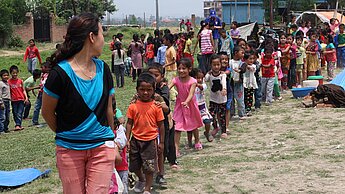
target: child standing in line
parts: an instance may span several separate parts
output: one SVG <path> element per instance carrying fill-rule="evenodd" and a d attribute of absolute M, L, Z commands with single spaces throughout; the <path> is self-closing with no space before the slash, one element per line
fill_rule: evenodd
<path fill-rule="evenodd" d="M 243 48 L 239 46 L 235 46 L 234 51 L 234 57 L 230 62 L 230 67 L 232 70 L 233 79 L 234 87 L 233 93 L 234 95 L 234 99 L 236 100 L 237 106 L 238 115 L 242 121 L 243 118 L 244 120 L 245 112 L 244 96 L 243 79 L 243 73 L 245 73 L 246 69 L 246 68 L 242 61 L 244 54 L 244 50 Z M 233 104 L 235 105 L 235 100 Z"/>
<path fill-rule="evenodd" d="M 173 122 L 169 122 L 171 111 L 170 113 L 169 88 L 166 84 L 163 84 L 163 77 L 164 79 L 163 69 L 161 65 L 157 63 L 154 63 L 153 65 L 148 68 L 148 72 L 149 72 L 155 76 L 156 80 L 156 85 L 155 92 L 162 97 L 163 101 L 167 107 L 167 110 L 163 109 L 164 117 L 165 137 L 164 154 L 162 158 L 161 164 L 156 179 L 156 183 L 162 185 L 162 184 L 166 184 L 166 181 L 164 177 L 164 161 L 165 157 L 166 157 L 172 169 L 178 169 L 176 158 L 176 153 L 174 137 L 175 133 L 174 125 L 172 125 L 168 124 Z"/>
<path fill-rule="evenodd" d="M 339 27 L 339 33 L 334 37 L 334 41 L 335 45 L 337 48 L 337 67 L 344 68 L 345 66 L 345 33 L 345 26 L 344 24 L 340 24 Z"/>
<path fill-rule="evenodd" d="M 17 66 L 13 65 L 10 67 L 10 71 L 11 77 L 8 81 L 8 83 L 10 87 L 11 98 L 11 102 L 14 120 L 15 122 L 15 131 L 21 130 L 25 128 L 22 127 L 22 120 L 24 108 L 24 103 L 26 103 L 28 98 L 24 87 L 23 82 L 18 76 L 19 70 Z"/>
<path fill-rule="evenodd" d="M 296 60 L 297 56 L 296 52 L 297 48 L 296 44 L 294 44 L 294 36 L 292 34 L 288 34 L 290 35 L 287 35 L 287 42 L 290 46 L 290 63 L 288 75 L 288 88 L 296 87 Z"/>
<path fill-rule="evenodd" d="M 125 69 L 124 65 L 125 61 L 125 52 L 122 48 L 122 43 L 120 42 L 116 42 L 115 45 L 115 50 L 113 50 L 114 62 L 114 69 L 116 80 L 116 82 L 117 88 L 121 88 L 124 87 L 124 73 Z"/>
<path fill-rule="evenodd" d="M 197 86 L 195 91 L 195 95 L 197 100 L 200 114 L 202 119 L 205 126 L 205 129 L 204 134 L 209 143 L 213 141 L 213 136 L 211 136 L 209 132 L 211 127 L 212 117 L 207 108 L 205 93 L 207 86 L 204 82 L 204 76 L 203 72 L 199 69 L 194 68 L 192 72 L 193 72 L 193 76 L 196 80 L 197 78 Z"/>
<path fill-rule="evenodd" d="M 199 138 L 199 133 L 198 128 L 202 127 L 203 125 L 201 117 L 199 113 L 198 105 L 194 94 L 197 83 L 195 79 L 190 76 L 192 68 L 191 60 L 182 58 L 178 66 L 178 72 L 179 76 L 174 78 L 169 85 L 169 89 L 176 87 L 179 95 L 177 96 L 175 108 L 173 116 L 173 120 L 176 122 L 175 127 L 175 141 L 176 155 L 177 157 L 181 156 L 179 147 L 180 141 L 181 132 L 185 131 L 187 132 L 192 131 L 195 139 L 195 143 L 194 147 L 197 151 L 202 149 L 202 145 Z"/>
<path fill-rule="evenodd" d="M 221 130 L 221 138 L 227 138 L 226 127 L 226 110 L 227 96 L 227 92 L 226 87 L 227 89 L 226 80 L 226 74 L 222 72 L 221 71 L 221 65 L 222 67 L 220 56 L 218 55 L 212 55 L 211 60 L 211 71 L 205 75 L 205 81 L 210 83 L 211 90 L 210 95 L 209 109 L 210 113 L 213 118 L 213 125 L 214 129 L 211 134 L 214 138 L 216 136 L 219 130 Z M 219 124 L 220 128 L 218 126 L 218 122 Z"/>
<path fill-rule="evenodd" d="M 224 29 L 221 29 L 220 32 L 220 39 L 218 47 L 219 47 L 218 49 L 220 53 L 223 52 L 224 52 L 229 56 L 227 57 L 231 58 L 231 54 L 234 47 L 234 44 L 232 39 L 230 35 L 229 37 L 227 33 Z"/>
<path fill-rule="evenodd" d="M 325 35 L 325 43 L 327 44 L 326 49 L 327 50 L 322 53 L 325 55 L 327 63 L 327 67 L 328 81 L 332 81 L 334 77 L 334 71 L 337 58 L 336 57 L 336 52 L 335 47 L 333 44 L 333 39 L 331 35 L 327 35 L 326 37 Z"/>
<path fill-rule="evenodd" d="M 298 87 L 301 87 L 303 79 L 303 71 L 305 71 L 305 67 L 306 57 L 305 49 L 302 45 L 303 41 L 303 37 L 301 36 L 297 36 L 296 39 L 297 48 L 296 57 L 297 55 L 296 61 L 297 65 L 296 70 Z"/>
<path fill-rule="evenodd" d="M 32 76 L 31 76 L 24 81 L 24 87 L 26 91 L 28 97 L 28 101 L 24 106 L 24 112 L 23 119 L 27 119 L 29 115 L 31 107 L 30 96 L 29 97 L 29 92 L 32 91 L 33 95 L 36 96 L 36 94 L 34 92 L 35 89 L 40 89 L 40 86 L 35 86 L 36 82 L 41 76 L 41 70 L 35 69 L 32 74 Z"/>
<path fill-rule="evenodd" d="M 261 64 L 259 60 L 258 59 L 259 57 L 257 52 L 255 50 L 254 53 L 254 57 L 255 55 L 254 63 L 256 67 L 255 75 L 257 86 L 258 84 L 258 88 L 256 89 L 255 90 L 254 94 L 255 102 L 254 107 L 255 105 L 255 110 L 257 110 L 261 108 L 262 92 L 261 93 L 262 88 L 261 83 L 261 73 L 260 68 L 261 70 Z"/>
<path fill-rule="evenodd" d="M 269 105 L 273 102 L 273 90 L 275 79 L 275 60 L 273 55 L 273 48 L 271 47 L 265 47 L 261 57 L 262 63 L 261 67 L 262 73 L 262 77 L 261 81 L 262 87 L 262 101 Z"/>
<path fill-rule="evenodd" d="M 256 66 L 254 63 L 255 57 L 254 52 L 245 52 L 244 57 L 246 68 L 246 72 L 244 73 L 244 77 L 243 81 L 244 91 L 245 97 L 244 97 L 246 113 L 247 116 L 251 116 L 251 109 L 253 105 L 253 97 L 255 89 L 257 89 L 258 88 L 255 76 Z"/>
<path fill-rule="evenodd" d="M 130 138 L 129 146 L 130 144 L 129 157 L 130 161 L 129 170 L 135 173 L 139 179 L 135 186 L 134 191 L 137 192 L 142 192 L 145 190 L 144 194 L 148 194 L 150 193 L 153 180 L 153 174 L 157 169 L 157 155 L 164 150 L 165 133 L 164 124 L 164 117 L 162 109 L 155 105 L 154 101 L 155 79 L 150 73 L 142 73 L 137 80 L 137 87 L 136 87 L 139 99 L 134 103 L 130 105 L 127 112 L 126 137 L 129 141 Z M 158 146 L 157 145 L 158 130 L 159 128 L 159 134 L 160 140 Z M 132 134 L 132 138 L 130 139 L 131 134 Z"/>
<path fill-rule="evenodd" d="M 317 37 L 317 34 L 313 31 L 309 34 L 310 40 L 307 46 L 306 47 L 306 55 L 307 57 L 306 62 L 307 76 L 314 76 L 316 72 L 319 68 L 319 64 L 318 57 L 317 53 L 319 49 L 319 47 L 316 41 Z"/>
<path fill-rule="evenodd" d="M 147 43 L 145 51 L 147 52 L 145 52 L 147 63 L 147 65 L 150 66 L 153 64 L 154 60 L 154 50 L 153 37 L 151 36 L 149 36 L 147 40 Z"/>
<path fill-rule="evenodd" d="M 8 70 L 4 69 L 0 71 L 1 80 L 0 83 L 0 134 L 3 133 L 8 133 L 9 131 L 8 127 L 9 123 L 10 105 L 10 103 L 11 97 L 9 83 L 8 85 L 9 74 Z"/>
<path fill-rule="evenodd" d="M 26 49 L 24 56 L 24 61 L 25 63 L 27 59 L 28 61 L 28 67 L 27 65 L 28 72 L 32 73 L 36 68 L 37 60 L 38 58 L 40 65 L 42 62 L 39 50 L 38 49 L 35 45 L 35 41 L 32 39 L 29 40 L 29 45 Z"/>
<path fill-rule="evenodd" d="M 200 42 L 201 58 L 199 65 L 199 69 L 201 69 L 205 75 L 210 69 L 210 59 L 215 50 L 214 47 L 214 41 L 212 33 L 212 30 L 210 30 L 210 24 L 205 22 L 203 29 L 198 35 L 198 39 L 196 42 L 193 53 L 194 56 L 194 54 L 199 42 Z"/>
<path fill-rule="evenodd" d="M 290 48 L 291 48 L 290 44 L 287 43 L 287 38 L 285 34 L 281 34 L 280 37 L 280 42 L 278 46 L 278 48 L 281 52 L 282 55 L 280 59 L 283 76 L 282 81 L 282 88 L 283 90 L 287 90 L 288 88 L 288 75 L 290 67 Z"/>
<path fill-rule="evenodd" d="M 231 84 L 231 69 L 229 66 L 229 57 L 226 52 L 222 52 L 220 53 L 219 53 L 221 60 L 222 68 L 221 66 L 221 71 L 223 71 L 226 75 L 226 89 L 227 93 L 226 112 L 226 128 L 228 132 L 229 130 L 230 114 L 231 106 L 233 99 L 233 90 Z"/>
<path fill-rule="evenodd" d="M 33 116 L 32 121 L 32 125 L 35 126 L 41 126 L 38 121 L 41 108 L 42 104 L 42 99 L 44 84 L 45 84 L 49 74 L 49 72 L 51 68 L 51 63 L 47 61 L 48 62 L 43 63 L 41 68 L 42 72 L 42 74 L 40 82 L 40 88 L 35 104 Z"/>
<path fill-rule="evenodd" d="M 236 46 L 237 42 L 237 39 L 241 38 L 240 37 L 240 31 L 236 28 L 238 27 L 238 23 L 235 21 L 233 21 L 231 25 L 230 35 L 233 40 L 233 41 Z"/>
<path fill-rule="evenodd" d="M 181 59 L 183 58 L 183 54 L 185 49 L 186 41 L 186 37 L 185 33 L 181 33 L 177 36 L 179 36 L 178 40 L 176 41 L 177 51 L 177 55 L 176 60 L 177 62 Z"/>

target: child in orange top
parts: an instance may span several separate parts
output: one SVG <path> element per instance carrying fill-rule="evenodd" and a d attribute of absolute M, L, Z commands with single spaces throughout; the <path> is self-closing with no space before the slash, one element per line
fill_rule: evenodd
<path fill-rule="evenodd" d="M 154 49 L 153 38 L 151 35 L 149 38 L 148 36 L 147 42 L 146 51 L 145 56 L 146 54 L 147 65 L 150 66 L 153 64 L 154 60 Z"/>
<path fill-rule="evenodd" d="M 164 148 L 165 129 L 164 128 L 164 117 L 162 108 L 156 106 L 154 101 L 155 85 L 155 79 L 150 73 L 142 73 L 137 80 L 137 87 L 136 87 L 139 99 L 134 103 L 129 106 L 127 113 L 128 120 L 126 127 L 126 136 L 129 140 L 132 132 L 132 137 L 129 143 L 130 144 L 129 159 L 130 163 L 129 168 L 130 171 L 135 173 L 139 179 L 135 186 L 134 191 L 139 192 L 150 193 L 153 180 L 153 174 L 157 169 L 157 154 L 163 152 Z M 157 143 L 156 138 L 158 137 L 158 133 L 157 129 L 159 129 L 159 140 L 158 151 L 157 148 Z"/>
<path fill-rule="evenodd" d="M 290 67 L 290 51 L 291 45 L 287 43 L 287 38 L 285 34 L 282 34 L 280 37 L 280 42 L 278 46 L 281 51 L 282 55 L 280 59 L 283 76 L 282 81 L 282 88 L 283 90 L 287 90 L 288 88 L 288 75 Z"/>
<path fill-rule="evenodd" d="M 28 64 L 27 68 L 30 73 L 34 73 L 33 72 L 34 69 L 35 71 L 36 67 L 37 60 L 38 58 L 40 65 L 42 62 L 38 48 L 35 45 L 35 43 L 33 39 L 30 39 L 29 41 L 29 45 L 26 49 L 24 56 L 24 61 L 25 63 L 27 59 L 28 60 Z"/>

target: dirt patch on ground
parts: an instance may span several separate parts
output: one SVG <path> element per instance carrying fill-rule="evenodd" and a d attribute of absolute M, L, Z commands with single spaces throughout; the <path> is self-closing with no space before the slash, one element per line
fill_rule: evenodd
<path fill-rule="evenodd" d="M 345 136 L 344 117 L 345 110 L 328 108 L 318 109 L 313 108 L 307 109 L 301 107 L 301 100 L 291 99 L 291 94 L 286 94 L 283 101 L 277 102 L 270 106 L 263 106 L 261 110 L 245 121 L 231 121 L 231 134 L 229 139 L 205 143 L 203 151 L 185 151 L 185 155 L 179 159 L 181 170 L 174 172 L 167 170 L 168 185 L 166 189 L 155 189 L 160 193 L 342 193 L 345 188 L 345 175 L 344 171 L 345 163 L 344 141 Z"/>

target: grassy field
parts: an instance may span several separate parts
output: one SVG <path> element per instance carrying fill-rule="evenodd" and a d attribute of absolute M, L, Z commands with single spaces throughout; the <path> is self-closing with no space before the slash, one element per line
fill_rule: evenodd
<path fill-rule="evenodd" d="M 201 140 L 204 144 L 204 149 L 200 151 L 182 149 L 183 156 L 178 160 L 181 168 L 179 171 L 171 171 L 167 165 L 167 177 L 168 184 L 166 188 L 154 187 L 155 193 L 257 193 L 342 193 L 345 188 L 344 184 L 345 179 L 344 170 L 345 166 L 344 141 L 345 136 L 344 125 L 344 109 L 308 109 L 302 108 L 300 100 L 292 99 L 290 93 L 284 95 L 283 101 L 276 102 L 271 106 L 264 106 L 250 118 L 244 121 L 240 121 L 236 118 L 230 122 L 231 132 L 229 138 L 220 140 L 217 137 L 213 143 L 207 143 L 203 135 Z M 24 130 L 7 134 L 0 136 L 0 170 L 12 170 L 33 167 L 43 170 L 50 168 L 52 172 L 48 178 L 40 179 L 19 188 L 5 191 L 7 193 L 25 194 L 48 193 L 61 193 L 61 186 L 55 163 L 55 154 L 54 135 L 49 128 L 38 128 L 28 127 L 31 121 L 24 121 Z M 125 113 L 128 106 L 130 97 L 135 93 L 134 86 L 130 79 L 126 77 L 125 88 L 116 90 L 116 98 L 120 109 Z M 10 57 L 0 57 L 0 68 L 7 68 L 11 65 L 18 64 L 22 70 L 21 77 L 26 78 L 29 74 L 25 72 L 26 64 L 22 63 L 22 54 Z M 102 57 L 106 62 L 110 63 L 110 52 L 106 44 Z M 129 30 L 125 33 L 125 45 L 129 42 L 126 38 L 131 36 L 134 30 Z M 106 42 L 110 41 L 111 35 L 117 33 L 113 30 L 106 33 Z M 43 58 L 48 56 L 52 51 L 47 50 L 42 53 Z M 186 140 L 182 139 L 180 143 L 184 144 Z M 143 30 L 139 33 L 152 32 Z M 10 125 L 13 129 L 13 120 Z"/>

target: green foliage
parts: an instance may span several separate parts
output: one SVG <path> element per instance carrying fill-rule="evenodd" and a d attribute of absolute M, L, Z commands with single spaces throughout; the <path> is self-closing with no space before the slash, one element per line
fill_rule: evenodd
<path fill-rule="evenodd" d="M 11 2 L 10 6 L 13 10 L 12 11 L 12 20 L 14 24 L 21 24 L 25 23 L 26 18 L 25 17 L 26 12 L 30 11 L 29 10 L 28 6 L 26 5 L 26 1 L 24 0 L 13 0 L 9 1 Z"/>
<path fill-rule="evenodd" d="M 13 36 L 11 36 L 9 40 L 7 45 L 9 48 L 20 47 L 24 47 L 24 43 L 22 39 L 20 39 L 22 38 L 16 35 Z"/>
<path fill-rule="evenodd" d="M 131 24 L 138 24 L 138 21 L 135 15 L 130 15 L 129 22 Z"/>
<path fill-rule="evenodd" d="M 12 9 L 11 9 L 9 1 L 5 0 L 0 0 L 0 39 L 0 47 L 4 46 L 8 37 L 10 37 L 12 30 L 12 16 L 11 18 Z"/>
<path fill-rule="evenodd" d="M 67 23 L 66 19 L 61 17 L 56 17 L 55 20 L 55 24 L 58 25 L 63 25 Z"/>

